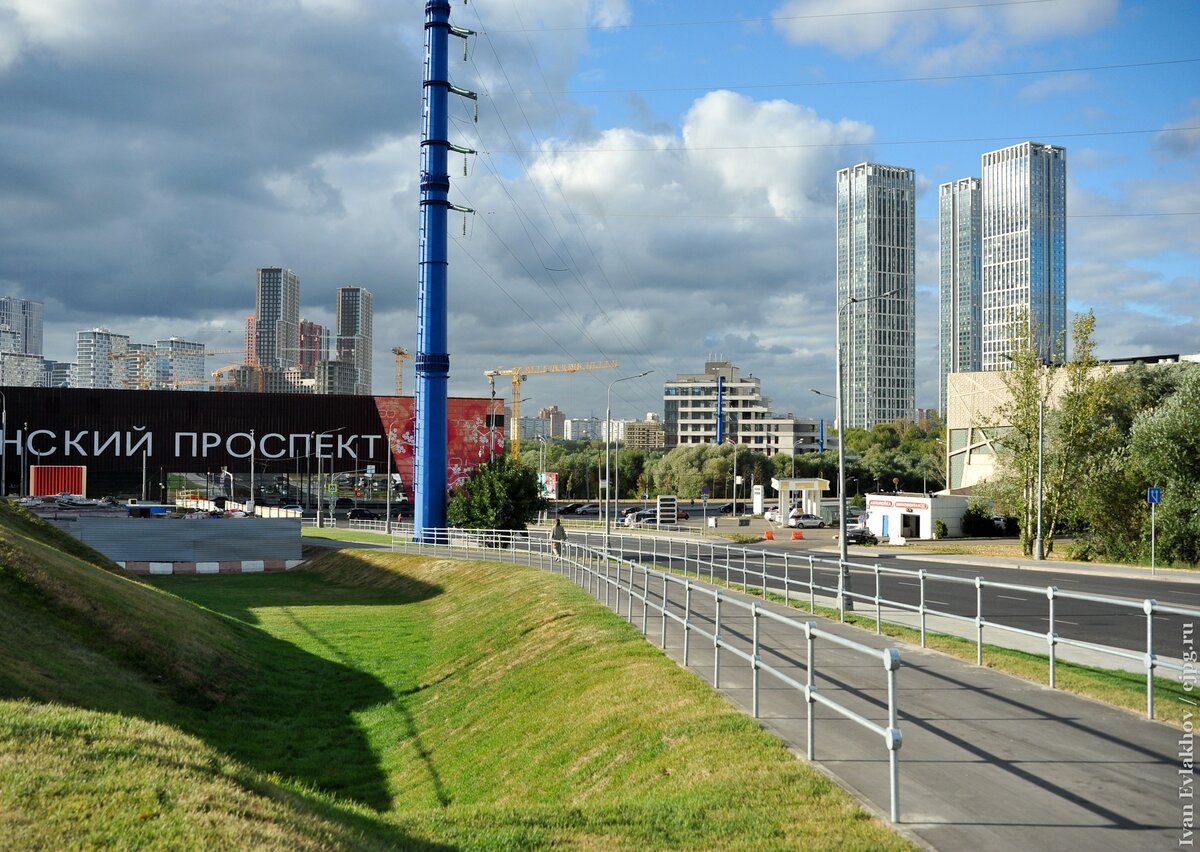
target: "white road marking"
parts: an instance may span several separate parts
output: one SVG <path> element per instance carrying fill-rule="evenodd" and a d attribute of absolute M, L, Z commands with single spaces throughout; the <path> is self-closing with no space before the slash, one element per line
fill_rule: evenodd
<path fill-rule="evenodd" d="M 1027 602 L 1027 599 L 1022 597 L 1018 597 L 1000 594 L 996 597 L 1012 600 L 1023 602 Z"/>

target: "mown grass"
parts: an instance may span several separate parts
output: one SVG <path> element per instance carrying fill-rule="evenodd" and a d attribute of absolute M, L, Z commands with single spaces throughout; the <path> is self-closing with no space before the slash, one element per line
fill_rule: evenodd
<path fill-rule="evenodd" d="M 309 569 L 283 574 L 135 580 L 106 571 L 94 553 L 67 554 L 36 541 L 38 529 L 16 531 L 0 509 L 0 664 L 0 837 L 14 847 L 435 848 L 900 848 L 907 844 L 700 682 L 649 646 L 634 629 L 561 578 L 520 567 L 432 560 L 377 551 L 337 551 L 320 556 Z"/>
<path fill-rule="evenodd" d="M 1065 662 L 1060 659 L 1056 661 L 1055 688 L 1144 716 L 1146 709 L 1146 677 L 1142 674 Z M 983 643 L 983 666 L 1033 682 L 1049 686 L 1049 657 Z M 1155 677 L 1155 720 L 1181 726 L 1185 716 L 1193 716 L 1198 699 L 1177 679 Z M 977 646 L 974 640 L 927 630 L 925 647 L 973 663 L 977 660 Z M 792 596 L 785 601 L 785 596 L 768 591 L 765 599 L 835 621 L 839 619 L 839 609 L 818 605 L 813 609 L 805 599 Z M 920 646 L 920 629 L 884 621 L 879 627 L 880 633 L 911 645 Z M 845 623 L 873 632 L 876 628 L 876 619 L 858 612 L 846 612 Z M 745 586 L 739 582 L 705 581 L 756 597 L 762 597 L 761 587 Z"/>

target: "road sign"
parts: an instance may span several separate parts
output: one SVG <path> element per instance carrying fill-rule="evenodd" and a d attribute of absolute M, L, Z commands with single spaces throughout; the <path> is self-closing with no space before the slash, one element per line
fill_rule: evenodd
<path fill-rule="evenodd" d="M 326 486 L 326 491 L 330 494 L 338 494 L 338 485 L 331 483 Z"/>
<path fill-rule="evenodd" d="M 705 484 L 701 489 L 701 496 L 705 498 L 709 497 L 709 487 Z"/>
<path fill-rule="evenodd" d="M 1152 505 L 1162 503 L 1162 489 L 1157 487 L 1147 488 L 1147 502 Z"/>
<path fill-rule="evenodd" d="M 376 466 L 373 464 L 367 464 L 365 471 L 367 475 L 374 475 L 376 472 Z"/>

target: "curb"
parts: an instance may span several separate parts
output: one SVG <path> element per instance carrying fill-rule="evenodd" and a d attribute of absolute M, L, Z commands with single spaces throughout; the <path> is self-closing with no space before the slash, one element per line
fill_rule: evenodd
<path fill-rule="evenodd" d="M 281 572 L 293 569 L 299 566 L 305 560 L 242 560 L 240 561 L 188 562 L 161 562 L 139 561 L 117 562 L 116 564 L 125 572 L 138 575 L 185 575 Z"/>

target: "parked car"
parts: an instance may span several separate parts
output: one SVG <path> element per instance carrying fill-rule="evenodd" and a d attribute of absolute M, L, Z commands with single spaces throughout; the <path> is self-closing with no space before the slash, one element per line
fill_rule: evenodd
<path fill-rule="evenodd" d="M 870 529 L 862 526 L 847 528 L 846 535 L 846 541 L 847 545 L 853 544 L 874 545 L 878 543 L 878 539 Z"/>
<path fill-rule="evenodd" d="M 626 527 L 653 525 L 657 522 L 657 509 L 639 509 L 629 513 L 624 518 L 623 522 Z"/>
<path fill-rule="evenodd" d="M 350 509 L 347 515 L 349 520 L 382 520 L 382 516 L 379 513 L 369 509 L 359 507 Z"/>
<path fill-rule="evenodd" d="M 787 526 L 791 528 L 826 528 L 826 523 L 821 517 L 811 514 L 801 513 L 790 516 L 787 522 Z"/>

